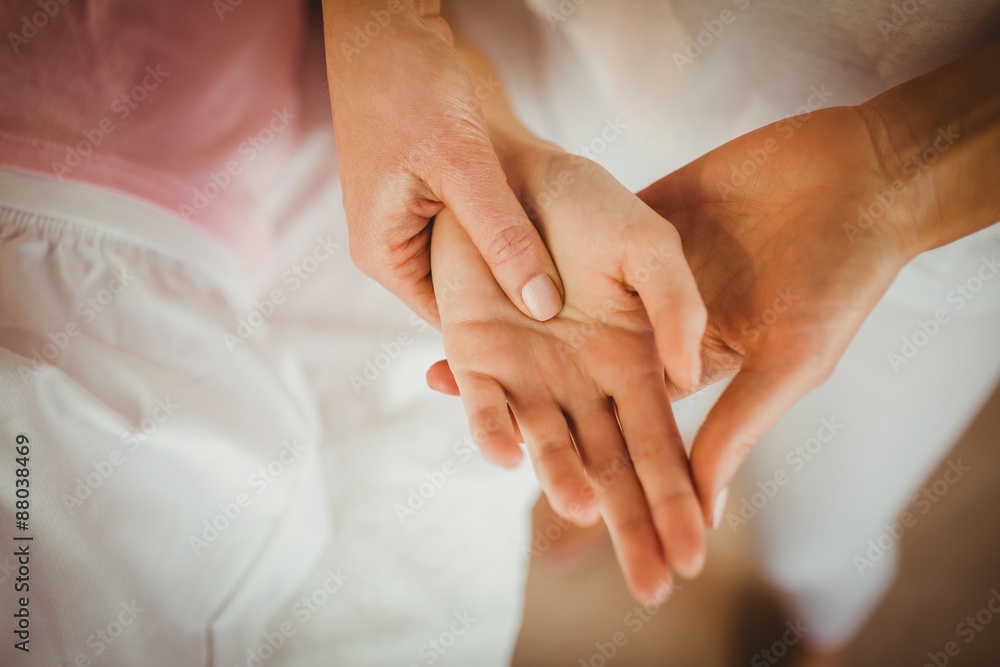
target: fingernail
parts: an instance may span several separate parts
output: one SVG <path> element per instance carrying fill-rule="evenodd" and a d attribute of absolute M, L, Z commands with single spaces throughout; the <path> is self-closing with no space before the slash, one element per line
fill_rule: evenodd
<path fill-rule="evenodd" d="M 538 321 L 546 321 L 557 315 L 563 306 L 561 297 L 549 275 L 543 273 L 534 277 L 524 286 L 521 296 L 530 314 Z"/>
<path fill-rule="evenodd" d="M 725 509 L 729 493 L 729 487 L 725 487 L 717 493 L 713 504 L 712 521 L 712 528 L 715 529 L 721 524 L 722 516 Z"/>

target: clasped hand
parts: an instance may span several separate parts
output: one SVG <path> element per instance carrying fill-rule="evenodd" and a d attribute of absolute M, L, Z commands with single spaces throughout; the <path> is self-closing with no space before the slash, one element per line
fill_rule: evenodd
<path fill-rule="evenodd" d="M 432 239 L 432 268 L 435 287 L 460 278 L 464 291 L 437 293 L 449 366 L 440 362 L 427 375 L 432 388 L 461 395 L 473 430 L 489 457 L 507 465 L 519 460 L 522 435 L 543 488 L 555 510 L 585 524 L 597 509 L 605 520 L 630 587 L 641 600 L 657 594 L 672 570 L 683 576 L 697 575 L 704 561 L 703 525 L 711 524 L 733 475 L 755 442 L 799 398 L 827 377 L 864 319 L 900 270 L 919 250 L 906 209 L 893 209 L 860 235 L 852 232 L 857 210 L 890 185 L 871 144 L 870 121 L 858 108 L 835 108 L 804 117 L 791 138 L 770 125 L 720 147 L 634 196 L 598 165 L 544 147 L 519 145 L 520 160 L 506 160 L 508 182 L 532 216 L 564 280 L 566 305 L 556 318 L 542 324 L 525 317 L 507 301 L 473 246 L 446 209 L 435 221 Z M 695 437 L 690 464 L 672 417 L 670 403 L 712 382 L 736 375 Z M 733 169 L 761 145 L 778 146 L 753 177 L 734 182 Z M 562 180 L 563 192 L 544 207 L 535 198 L 552 179 Z M 782 293 L 788 295 L 779 314 L 768 312 Z"/>

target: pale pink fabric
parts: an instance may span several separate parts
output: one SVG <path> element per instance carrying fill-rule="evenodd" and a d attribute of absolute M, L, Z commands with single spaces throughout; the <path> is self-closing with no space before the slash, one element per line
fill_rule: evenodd
<path fill-rule="evenodd" d="M 0 0 L 0 22 L 6 43 L 0 49 L 0 166 L 111 188 L 163 207 L 227 243 L 252 265 L 267 260 L 271 233 L 257 204 L 296 140 L 298 108 L 297 83 L 304 31 L 304 10 L 301 2 L 261 0 L 176 0 L 161 2 L 124 0 Z"/>

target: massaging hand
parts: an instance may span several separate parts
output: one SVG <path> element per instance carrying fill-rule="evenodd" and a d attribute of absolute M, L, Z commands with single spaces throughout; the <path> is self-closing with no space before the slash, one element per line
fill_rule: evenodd
<path fill-rule="evenodd" d="M 706 315 L 673 228 L 596 164 L 549 147 L 522 148 L 508 153 L 520 156 L 506 165 L 512 186 L 529 212 L 538 215 L 537 226 L 557 262 L 565 287 L 566 305 L 558 316 L 542 324 L 523 315 L 506 300 L 470 240 L 447 208 L 434 220 L 432 262 L 447 355 L 474 433 L 486 456 L 503 463 L 516 463 L 522 455 L 507 406 L 516 418 L 542 486 L 556 512 L 579 521 L 595 520 L 598 507 L 607 525 L 631 590 L 643 601 L 664 593 L 670 569 L 689 577 L 701 570 L 704 554 L 702 518 L 689 474 L 688 460 L 672 416 L 664 380 L 663 361 L 674 383 L 687 387 L 699 383 L 697 358 Z"/>
<path fill-rule="evenodd" d="M 725 145 L 647 188 L 638 196 L 677 226 L 710 315 L 703 359 L 705 384 L 736 374 L 696 436 L 691 455 L 692 468 L 707 520 L 717 520 L 729 481 L 754 444 L 797 400 L 828 377 L 860 326 L 899 271 L 919 251 L 913 212 L 904 202 L 902 181 L 887 176 L 871 137 L 872 120 L 859 108 L 834 108 L 768 126 Z M 918 180 L 907 183 L 908 193 L 927 186 L 916 163 L 910 165 Z M 721 492 L 723 499 L 712 507 Z"/>
<path fill-rule="evenodd" d="M 392 2 L 365 0 L 324 0 L 328 70 L 339 163 L 354 262 L 430 322 L 439 323 L 430 277 L 429 220 L 445 206 L 452 210 L 485 259 L 500 286 L 519 310 L 541 321 L 554 316 L 561 306 L 558 277 L 543 243 L 511 192 L 488 136 L 481 104 L 500 84 L 491 78 L 473 78 L 454 48 L 449 26 L 438 14 L 440 2 Z"/>

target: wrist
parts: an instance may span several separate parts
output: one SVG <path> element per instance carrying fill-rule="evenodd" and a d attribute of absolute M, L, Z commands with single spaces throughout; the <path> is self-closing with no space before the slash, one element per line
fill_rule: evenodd
<path fill-rule="evenodd" d="M 996 195 L 995 175 L 1000 169 L 1000 93 L 1000 42 L 996 42 L 945 67 L 898 86 L 856 108 L 867 123 L 875 153 L 885 180 L 896 194 L 895 208 L 903 236 L 910 240 L 912 255 L 944 245 L 986 227 L 1000 219 L 1000 197 Z"/>

